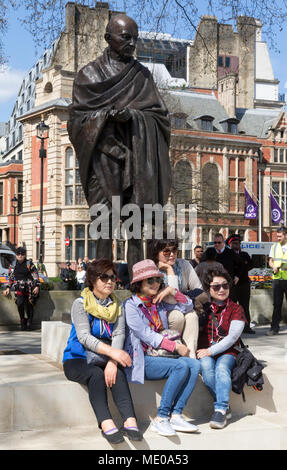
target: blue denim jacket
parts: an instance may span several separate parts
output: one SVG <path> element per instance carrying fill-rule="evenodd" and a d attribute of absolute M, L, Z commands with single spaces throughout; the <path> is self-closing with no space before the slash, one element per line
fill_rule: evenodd
<path fill-rule="evenodd" d="M 129 298 L 123 303 L 123 308 L 125 312 L 126 322 L 126 336 L 124 349 L 129 354 L 132 359 L 132 366 L 124 368 L 129 382 L 139 383 L 144 384 L 144 351 L 141 343 L 143 342 L 157 349 L 162 342 L 163 336 L 150 328 L 148 320 L 143 313 L 140 307 L 143 303 L 141 299 L 135 295 Z M 178 310 L 185 314 L 193 310 L 193 305 L 192 300 L 187 297 L 187 302 L 185 303 L 169 304 L 165 302 L 158 303 L 158 312 L 163 323 L 164 329 L 168 328 L 167 313 L 173 310 Z"/>

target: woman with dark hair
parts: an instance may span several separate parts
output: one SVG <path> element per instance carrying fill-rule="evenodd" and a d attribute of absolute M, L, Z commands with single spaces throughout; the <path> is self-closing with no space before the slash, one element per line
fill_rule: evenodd
<path fill-rule="evenodd" d="M 214 413 L 210 422 L 210 427 L 217 429 L 222 429 L 226 424 L 231 415 L 229 407 L 229 397 L 231 389 L 231 380 L 232 370 L 235 364 L 238 351 L 234 348 L 239 345 L 239 340 L 244 328 L 246 321 L 243 308 L 239 305 L 230 300 L 229 295 L 232 282 L 230 275 L 223 269 L 212 268 L 207 270 L 203 279 L 203 288 L 210 293 L 211 303 L 208 319 L 206 324 L 199 335 L 197 357 L 200 361 L 202 378 L 212 395 L 214 400 Z"/>
<path fill-rule="evenodd" d="M 123 433 L 133 440 L 142 440 L 142 435 L 138 429 L 131 397 L 124 370 L 127 366 L 131 366 L 131 358 L 123 349 L 125 337 L 125 317 L 120 303 L 113 293 L 117 276 L 114 264 L 110 260 L 102 258 L 90 263 L 88 267 L 86 280 L 87 286 L 82 292 L 82 296 L 74 301 L 71 312 L 72 327 L 63 358 L 64 373 L 69 380 L 88 386 L 89 398 L 103 435 L 112 445 L 123 442 Z M 117 428 L 112 418 L 107 401 L 107 388 L 111 389 L 112 396 L 124 422 L 123 432 Z"/>
<path fill-rule="evenodd" d="M 151 247 L 151 257 L 158 267 L 164 276 L 164 284 L 179 290 L 192 299 L 196 303 L 200 313 L 203 311 L 201 304 L 209 300 L 203 291 L 201 283 L 192 265 L 186 260 L 177 257 L 178 251 L 178 244 L 177 240 L 162 239 L 154 241 Z M 168 316 L 168 320 L 169 326 L 182 332 L 182 337 L 184 342 L 188 347 L 190 351 L 189 356 L 195 358 L 196 356 L 197 343 L 198 339 L 199 325 L 198 315 L 194 309 L 184 316 L 175 308 Z"/>
<path fill-rule="evenodd" d="M 152 260 L 147 259 L 137 263 L 133 267 L 133 277 L 130 288 L 133 293 L 132 297 L 126 300 L 123 306 L 129 331 L 126 338 L 125 349 L 133 359 L 132 367 L 127 367 L 126 371 L 129 381 L 139 383 L 144 383 L 144 379 L 151 380 L 167 379 L 162 394 L 157 416 L 152 422 L 151 429 L 163 436 L 175 435 L 176 431 L 191 432 L 197 431 L 197 427 L 183 418 L 182 412 L 195 386 L 199 372 L 199 361 L 189 357 L 189 351 L 186 346 L 164 336 L 164 330 L 168 329 L 167 313 L 175 307 L 185 315 L 193 308 L 192 301 L 177 290 L 169 286 L 160 291 L 160 282 L 163 277 Z M 154 353 L 160 349 L 162 352 L 160 356 Z M 164 350 L 169 357 L 162 357 Z M 172 355 L 175 351 L 177 356 Z"/>

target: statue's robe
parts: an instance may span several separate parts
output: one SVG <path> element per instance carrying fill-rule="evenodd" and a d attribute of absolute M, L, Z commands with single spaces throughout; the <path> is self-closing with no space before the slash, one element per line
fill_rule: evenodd
<path fill-rule="evenodd" d="M 128 63 L 117 63 L 111 60 L 108 47 L 102 55 L 82 68 L 74 79 L 73 97 L 68 124 L 68 133 L 75 150 L 78 161 L 81 181 L 89 206 L 106 200 L 110 203 L 113 196 L 121 196 L 121 204 L 134 203 L 142 208 L 144 204 L 152 204 L 159 203 L 163 205 L 167 202 L 171 184 L 171 170 L 169 158 L 170 125 L 167 110 L 148 69 L 132 58 Z M 109 110 L 128 108 L 131 113 L 131 119 L 123 123 L 112 121 L 108 116 Z"/>

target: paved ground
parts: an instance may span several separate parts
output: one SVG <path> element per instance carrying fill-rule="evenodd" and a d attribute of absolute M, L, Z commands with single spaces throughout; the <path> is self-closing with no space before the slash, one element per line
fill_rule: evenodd
<path fill-rule="evenodd" d="M 17 351 L 28 354 L 41 354 L 41 330 L 27 331 L 22 331 L 16 330 L 8 331 L 5 327 L 2 331 L 0 327 L 0 354 L 7 353 L 14 351 Z M 254 328 L 256 335 L 248 335 L 244 334 L 242 337 L 245 344 L 251 347 L 261 348 L 266 350 L 267 347 L 270 353 L 272 348 L 278 348 L 283 350 L 276 352 L 279 354 L 278 358 L 282 359 L 287 351 L 287 325 L 282 325 L 279 335 L 269 337 L 264 334 L 269 330 L 269 326 L 258 326 Z"/>
<path fill-rule="evenodd" d="M 281 413 L 266 413 L 259 415 L 246 415 L 239 418 L 235 416 L 223 431 L 215 431 L 210 429 L 207 420 L 198 423 L 200 430 L 199 434 L 189 435 L 179 433 L 177 437 L 171 438 L 163 438 L 151 432 L 146 423 L 143 429 L 145 438 L 143 442 L 135 445 L 126 439 L 124 443 L 113 448 L 123 451 L 136 450 L 146 451 L 151 450 L 175 450 L 179 451 L 197 449 L 262 449 L 287 449 L 287 411 Z M 101 436 L 97 426 L 80 426 L 40 430 L 0 433 L 0 449 L 7 450 L 35 449 L 60 450 L 84 450 L 89 449 L 107 451 L 113 449 Z M 269 327 L 265 326 L 255 327 L 256 335 L 243 335 L 244 343 L 249 346 L 257 358 L 263 361 L 271 362 L 275 372 L 281 370 L 287 360 L 287 325 L 283 325 L 279 335 L 271 337 L 264 336 Z M 21 354 L 41 354 L 41 330 L 29 331 L 30 332 L 0 330 L 0 355 Z M 139 463 L 135 461 L 135 465 Z"/>

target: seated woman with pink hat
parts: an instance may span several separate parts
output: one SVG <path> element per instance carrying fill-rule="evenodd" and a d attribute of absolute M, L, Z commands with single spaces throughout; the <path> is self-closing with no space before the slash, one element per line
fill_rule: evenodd
<path fill-rule="evenodd" d="M 131 367 L 127 367 L 125 371 L 129 382 L 144 383 L 144 379 L 151 380 L 167 379 L 163 391 L 156 418 L 152 422 L 151 429 L 163 436 L 170 436 L 175 435 L 176 431 L 195 432 L 199 428 L 189 422 L 182 416 L 182 412 L 196 384 L 200 368 L 197 360 L 189 357 L 189 350 L 185 345 L 165 337 L 160 333 L 168 329 L 167 312 L 177 307 L 184 315 L 193 309 L 192 300 L 181 293 L 176 289 L 169 286 L 160 290 L 162 275 L 152 260 L 147 259 L 136 263 L 133 267 L 133 277 L 130 287 L 133 295 L 123 303 L 128 329 L 125 344 L 125 349 L 132 359 L 133 363 Z M 170 358 L 154 354 L 159 349 L 168 351 Z"/>

